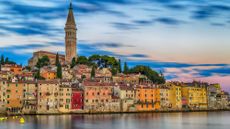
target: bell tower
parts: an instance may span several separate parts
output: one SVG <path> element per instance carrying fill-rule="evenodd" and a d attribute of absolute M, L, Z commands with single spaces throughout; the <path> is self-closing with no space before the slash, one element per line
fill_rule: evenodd
<path fill-rule="evenodd" d="M 77 61 L 77 31 L 74 15 L 73 11 L 72 2 L 70 2 L 70 4 L 67 20 L 65 26 L 65 60 L 67 63 L 71 63 L 71 62 L 74 57 Z"/>

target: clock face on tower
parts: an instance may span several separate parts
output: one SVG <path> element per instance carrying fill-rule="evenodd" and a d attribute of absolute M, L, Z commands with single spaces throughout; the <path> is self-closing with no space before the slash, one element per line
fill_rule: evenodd
<path fill-rule="evenodd" d="M 71 62 L 74 57 L 76 61 L 77 57 L 76 59 L 77 56 L 77 49 L 76 51 L 77 47 L 77 30 L 74 16 L 72 4 L 71 2 L 70 5 L 67 19 L 65 27 L 65 57 L 66 63 L 71 63 Z"/>

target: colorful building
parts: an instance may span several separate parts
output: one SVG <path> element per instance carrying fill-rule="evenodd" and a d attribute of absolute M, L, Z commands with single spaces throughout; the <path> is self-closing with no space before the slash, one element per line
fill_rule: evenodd
<path fill-rule="evenodd" d="M 14 75 L 18 75 L 22 74 L 22 66 L 21 65 L 13 64 L 6 64 L 1 66 L 1 71 L 5 71 L 9 72 L 9 71 L 13 72 Z"/>
<path fill-rule="evenodd" d="M 7 80 L 3 79 L 0 78 L 0 112 L 2 112 L 2 113 L 6 112 L 6 96 L 7 84 Z"/>
<path fill-rule="evenodd" d="M 59 104 L 59 92 L 60 82 L 57 80 L 53 80 L 49 81 L 38 81 L 37 83 L 38 89 L 38 93 L 37 97 L 38 101 L 37 113 L 56 113 L 58 112 Z"/>
<path fill-rule="evenodd" d="M 84 90 L 84 109 L 87 111 L 93 112 L 94 111 L 106 111 L 110 109 L 110 107 L 109 107 L 104 104 L 111 102 L 112 98 L 112 90 L 113 84 L 109 83 L 104 83 L 89 81 L 85 81 L 83 82 Z"/>
<path fill-rule="evenodd" d="M 6 104 L 7 112 L 10 113 L 21 113 L 24 105 L 23 99 L 24 101 L 24 82 L 8 82 L 7 84 L 6 97 L 7 95 L 6 100 L 7 103 Z"/>
<path fill-rule="evenodd" d="M 182 94 L 181 83 L 179 82 L 168 82 L 170 83 L 166 83 L 166 85 L 169 89 L 169 97 L 170 109 L 179 110 L 182 108 Z"/>
<path fill-rule="evenodd" d="M 125 85 L 119 84 L 119 85 L 114 87 L 114 96 L 116 96 L 120 98 L 121 107 L 121 111 L 126 111 L 124 112 L 128 111 L 133 110 L 131 111 L 135 110 L 135 105 L 134 105 L 136 97 L 135 92 L 135 91 L 134 87 L 133 87 L 129 85 Z"/>
<path fill-rule="evenodd" d="M 140 85 L 142 86 L 136 87 L 136 101 L 137 99 L 136 107 L 138 111 L 147 111 L 160 110 L 160 89 L 156 88 L 152 86 L 146 86 Z"/>
<path fill-rule="evenodd" d="M 65 112 L 63 113 L 67 112 L 70 112 L 71 107 L 72 91 L 71 85 L 61 85 L 59 88 L 59 111 L 61 112 Z"/>
<path fill-rule="evenodd" d="M 198 109 L 207 109 L 208 105 L 207 98 L 207 85 L 202 83 L 194 82 L 192 83 L 186 83 L 182 85 L 182 102 L 183 102 L 182 104 L 183 108 Z"/>
<path fill-rule="evenodd" d="M 170 100 L 169 102 L 170 98 L 168 97 L 170 97 L 169 93 L 170 95 L 170 89 L 167 87 L 163 85 L 159 87 L 160 93 L 160 102 L 161 108 L 162 110 L 166 110 L 170 108 L 171 104 L 170 106 Z"/>
<path fill-rule="evenodd" d="M 72 92 L 71 105 L 71 111 L 82 110 L 83 110 L 84 106 L 84 91 L 80 88 L 72 88 Z"/>
<path fill-rule="evenodd" d="M 23 82 L 23 87 L 24 95 L 23 99 L 24 101 L 23 112 L 26 113 L 30 113 L 35 114 L 37 110 L 37 86 L 36 82 L 32 81 L 27 81 Z"/>
<path fill-rule="evenodd" d="M 52 80 L 56 79 L 57 75 L 56 74 L 56 70 L 53 70 L 49 68 L 42 68 L 40 71 L 40 76 L 47 80 Z"/>

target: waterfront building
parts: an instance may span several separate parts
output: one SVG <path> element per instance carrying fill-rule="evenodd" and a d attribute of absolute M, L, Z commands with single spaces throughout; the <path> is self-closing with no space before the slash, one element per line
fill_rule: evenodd
<path fill-rule="evenodd" d="M 132 111 L 135 110 L 135 105 L 134 105 L 136 97 L 135 92 L 135 90 L 133 86 L 122 84 L 118 84 L 118 86 L 115 86 L 113 92 L 114 90 L 114 96 L 116 96 L 120 98 L 121 107 L 121 111 L 125 111 L 124 112 L 132 110 Z"/>
<path fill-rule="evenodd" d="M 59 111 L 62 112 L 67 113 L 65 112 L 70 112 L 71 107 L 72 91 L 71 85 L 61 85 L 59 88 Z"/>
<path fill-rule="evenodd" d="M 166 83 L 166 85 L 169 89 L 169 97 L 170 109 L 179 110 L 182 108 L 182 98 L 181 83 L 179 82 L 168 82 L 170 83 Z"/>
<path fill-rule="evenodd" d="M 24 81 L 23 84 L 23 93 L 24 91 L 23 101 L 24 105 L 23 106 L 23 113 L 26 113 L 35 114 L 37 109 L 37 83 L 34 81 Z"/>
<path fill-rule="evenodd" d="M 38 51 L 33 53 L 33 57 L 29 59 L 28 63 L 29 67 L 33 67 L 31 68 L 35 67 L 36 63 L 37 65 L 38 59 L 39 59 L 45 56 L 47 56 L 49 58 L 50 62 L 51 65 L 55 65 L 56 59 L 56 57 L 57 53 L 47 52 L 49 51 Z M 65 56 L 60 54 L 59 55 L 59 60 L 61 64 L 64 64 L 65 60 Z"/>
<path fill-rule="evenodd" d="M 208 105 L 207 100 L 207 84 L 196 82 L 192 82 L 194 83 L 184 83 L 182 87 L 182 99 L 183 105 L 181 105 L 185 108 L 196 109 L 207 109 Z"/>
<path fill-rule="evenodd" d="M 170 91 L 171 90 L 167 87 L 163 85 L 159 87 L 160 93 L 160 105 L 162 110 L 168 110 L 166 109 L 170 108 L 171 104 L 170 106 L 170 100 L 169 102 L 170 98 L 169 99 L 170 95 L 169 97 Z"/>
<path fill-rule="evenodd" d="M 6 96 L 7 96 L 6 99 L 6 104 L 7 112 L 10 113 L 20 113 L 22 112 L 24 101 L 23 103 L 24 97 L 24 82 L 9 82 L 7 83 Z"/>
<path fill-rule="evenodd" d="M 221 96 L 221 88 L 220 84 L 210 84 L 207 88 L 208 103 L 208 108 L 211 109 L 217 109 L 219 106 L 217 99 L 218 96 L 222 97 Z"/>
<path fill-rule="evenodd" d="M 92 111 L 90 112 L 97 111 L 105 111 L 110 108 L 108 104 L 107 108 L 105 104 L 111 102 L 112 98 L 112 90 L 113 84 L 109 83 L 103 83 L 91 81 L 85 81 L 83 82 L 84 90 L 84 109 L 87 111 Z"/>
<path fill-rule="evenodd" d="M 221 92 L 221 93 L 216 96 L 217 106 L 218 109 L 229 109 L 229 93 L 222 91 Z"/>
<path fill-rule="evenodd" d="M 84 106 L 84 92 L 81 88 L 75 87 L 73 87 L 72 90 L 71 106 L 71 111 L 83 110 Z"/>
<path fill-rule="evenodd" d="M 136 88 L 136 101 L 137 99 L 136 107 L 138 111 L 148 111 L 159 110 L 160 108 L 160 89 L 158 88 L 148 86 L 144 86 L 142 85 L 137 87 Z"/>
<path fill-rule="evenodd" d="M 0 77 L 0 113 L 2 113 L 6 112 L 6 102 L 7 104 L 6 100 L 6 96 L 7 84 L 7 80 L 5 79 L 1 79 Z"/>
<path fill-rule="evenodd" d="M 53 80 L 45 81 L 41 80 L 37 82 L 38 88 L 38 103 L 37 112 L 40 113 L 56 113 L 58 112 L 59 104 L 59 92 L 60 82 L 57 80 Z"/>

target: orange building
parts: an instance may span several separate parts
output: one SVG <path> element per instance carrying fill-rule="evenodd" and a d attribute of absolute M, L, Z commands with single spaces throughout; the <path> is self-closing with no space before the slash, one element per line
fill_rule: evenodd
<path fill-rule="evenodd" d="M 7 111 L 13 113 L 18 113 L 22 110 L 23 106 L 23 98 L 24 94 L 23 91 L 24 83 L 22 82 L 8 82 L 7 84 L 6 97 L 7 95 L 6 100 L 7 103 L 6 104 Z"/>
<path fill-rule="evenodd" d="M 40 72 L 41 77 L 45 78 L 47 80 L 51 80 L 56 79 L 56 75 L 57 77 L 56 72 L 56 71 L 48 69 L 49 68 L 42 68 Z"/>
<path fill-rule="evenodd" d="M 22 73 L 22 66 L 21 65 L 13 64 L 6 64 L 2 66 L 1 70 L 4 71 L 10 71 L 14 73 L 14 75 L 21 75 Z"/>
<path fill-rule="evenodd" d="M 136 101 L 137 99 L 136 107 L 137 111 L 146 111 L 159 110 L 160 108 L 160 90 L 154 87 L 142 86 L 140 86 L 136 88 Z"/>

